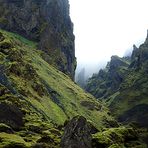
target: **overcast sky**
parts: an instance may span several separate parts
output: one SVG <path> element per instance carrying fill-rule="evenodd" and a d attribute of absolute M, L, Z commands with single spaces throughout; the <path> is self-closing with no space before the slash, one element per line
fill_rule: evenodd
<path fill-rule="evenodd" d="M 76 43 L 76 54 L 78 65 L 78 67 L 83 66 L 92 68 L 105 62 L 110 60 L 111 55 L 116 55 L 123 56 L 126 51 L 132 49 L 133 44 L 136 44 L 137 46 L 145 40 L 147 32 L 148 26 L 148 0 L 70 0 L 70 13 L 72 20 L 74 24 L 74 31 L 76 38 L 75 45 Z"/>

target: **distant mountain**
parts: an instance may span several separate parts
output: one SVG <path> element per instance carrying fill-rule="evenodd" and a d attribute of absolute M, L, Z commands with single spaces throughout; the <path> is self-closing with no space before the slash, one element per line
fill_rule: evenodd
<path fill-rule="evenodd" d="M 133 47 L 133 51 L 131 57 L 127 57 L 121 58 L 114 56 L 112 57 L 110 62 L 107 65 L 105 69 L 101 70 L 100 70 L 98 74 L 94 74 L 88 81 L 87 85 L 86 86 L 86 90 L 92 94 L 96 97 L 106 102 L 112 113 L 118 120 L 119 121 L 125 123 L 134 122 L 132 123 L 137 124 L 142 127 L 147 127 L 148 129 L 148 37 L 145 42 L 138 48 L 134 45 Z"/>
<path fill-rule="evenodd" d="M 110 63 L 109 61 L 105 69 L 101 69 L 98 74 L 94 74 L 88 81 L 86 86 L 85 89 L 92 94 L 97 98 L 106 98 L 111 95 L 115 93 L 115 92 L 119 90 L 120 85 L 123 81 L 126 75 L 126 72 L 130 63 L 130 58 L 121 58 L 117 56 L 112 56 L 111 59 Z"/>
<path fill-rule="evenodd" d="M 87 80 L 86 79 L 86 75 L 85 68 L 82 68 L 76 76 L 75 81 L 81 88 L 84 88 Z"/>

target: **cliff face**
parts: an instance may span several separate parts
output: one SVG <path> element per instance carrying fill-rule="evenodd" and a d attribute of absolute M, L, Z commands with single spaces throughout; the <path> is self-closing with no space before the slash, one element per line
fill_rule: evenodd
<path fill-rule="evenodd" d="M 54 66 L 63 72 L 69 75 L 73 78 L 76 64 L 75 59 L 74 39 L 73 30 L 73 25 L 69 16 L 69 5 L 68 0 L 41 0 L 43 1 L 37 0 L 0 0 L 0 28 L 5 29 L 9 31 L 15 32 L 27 38 L 38 42 L 38 49 L 42 50 L 46 52 L 43 56 L 46 61 Z"/>
<path fill-rule="evenodd" d="M 126 75 L 126 72 L 129 65 L 129 60 L 125 58 L 121 58 L 117 56 L 113 56 L 112 55 L 111 60 L 107 65 L 105 69 L 101 69 L 98 74 L 94 74 L 92 78 L 89 79 L 87 85 L 85 87 L 86 90 L 92 94 L 97 98 L 106 98 L 111 95 L 115 93 L 115 92 L 119 90 L 120 84 L 121 84 L 123 80 Z"/>

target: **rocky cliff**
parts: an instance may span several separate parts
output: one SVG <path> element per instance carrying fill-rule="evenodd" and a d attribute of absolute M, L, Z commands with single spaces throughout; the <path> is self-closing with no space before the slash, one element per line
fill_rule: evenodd
<path fill-rule="evenodd" d="M 120 85 L 124 79 L 125 78 L 127 69 L 129 65 L 130 58 L 121 58 L 117 56 L 112 56 L 111 59 L 110 63 L 109 61 L 105 69 L 101 69 L 98 74 L 94 74 L 88 81 L 86 86 L 85 87 L 86 90 L 92 94 L 97 98 L 106 98 L 111 95 L 115 93 L 115 92 L 119 90 Z"/>
<path fill-rule="evenodd" d="M 73 25 L 69 16 L 69 5 L 68 0 L 41 0 L 43 1 L 37 0 L 0 0 L 0 28 L 17 33 L 31 40 L 38 42 L 38 49 L 45 51 L 45 54 L 42 55 L 47 62 L 53 65 L 57 68 L 63 72 L 67 74 L 72 78 L 74 78 L 74 73 L 76 65 L 75 54 L 74 44 Z"/>
<path fill-rule="evenodd" d="M 127 123 L 131 122 L 141 127 L 145 127 L 148 128 L 148 74 L 148 36 L 146 40 L 138 49 L 134 44 L 133 49 L 133 51 L 131 57 L 131 61 L 126 58 L 112 57 L 110 62 L 107 66 L 106 69 L 100 70 L 99 73 L 90 78 L 86 87 L 86 90 L 93 94 L 95 96 L 99 98 L 104 100 L 110 109 L 112 113 L 120 122 Z"/>

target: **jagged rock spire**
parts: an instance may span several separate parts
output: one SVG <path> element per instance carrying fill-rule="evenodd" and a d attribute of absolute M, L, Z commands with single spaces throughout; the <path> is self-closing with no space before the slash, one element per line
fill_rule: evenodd
<path fill-rule="evenodd" d="M 148 31 L 147 29 L 147 34 L 146 39 L 144 43 L 147 44 L 148 44 Z"/>
<path fill-rule="evenodd" d="M 137 50 L 138 49 L 136 45 L 134 44 L 133 46 L 133 50 Z"/>
<path fill-rule="evenodd" d="M 131 57 L 132 61 L 133 60 L 135 59 L 138 48 L 134 43 L 133 47 L 133 51 Z"/>

